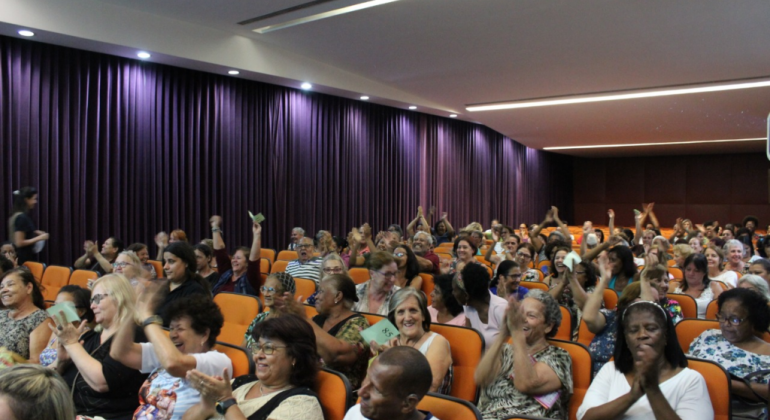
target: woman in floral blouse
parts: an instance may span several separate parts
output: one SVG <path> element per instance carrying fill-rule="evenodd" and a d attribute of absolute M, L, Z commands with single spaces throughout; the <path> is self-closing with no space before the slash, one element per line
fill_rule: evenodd
<path fill-rule="evenodd" d="M 737 288 L 726 291 L 718 297 L 718 318 L 720 330 L 707 330 L 692 342 L 689 349 L 690 356 L 714 361 L 722 366 L 733 376 L 743 378 L 756 371 L 770 369 L 770 344 L 760 338 L 770 325 L 770 311 L 767 298 L 749 289 Z M 734 379 L 731 386 L 733 395 L 751 401 L 759 401 L 756 394 L 766 399 L 768 398 L 768 380 L 770 375 L 760 375 L 750 379 L 750 390 L 743 381 Z"/>

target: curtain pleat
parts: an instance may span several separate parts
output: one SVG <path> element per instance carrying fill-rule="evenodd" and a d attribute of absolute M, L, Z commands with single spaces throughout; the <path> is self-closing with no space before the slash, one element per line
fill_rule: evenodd
<path fill-rule="evenodd" d="M 81 254 L 84 239 L 103 241 L 110 236 L 120 237 L 125 243 L 145 242 L 154 254 L 153 236 L 160 230 L 184 229 L 193 243 L 210 236 L 208 220 L 213 213 L 223 215 L 226 244 L 231 248 L 252 243 L 248 211 L 264 213 L 263 246 L 280 249 L 286 246 L 292 226 L 302 226 L 311 235 L 323 228 L 343 237 L 350 228 L 368 222 L 376 232 L 396 222 L 404 228 L 414 217 L 418 205 L 437 208 L 436 220 L 445 211 L 457 230 L 475 220 L 487 226 L 493 217 L 509 224 L 537 222 L 551 204 L 560 206 L 563 215 L 570 215 L 572 201 L 571 158 L 527 148 L 483 126 L 373 104 L 217 75 L 0 36 L 0 207 L 10 216 L 13 190 L 29 184 L 39 189 L 40 206 L 31 214 L 39 229 L 50 232 L 51 240 L 39 259 L 50 264 L 69 265 Z M 5 222 L 1 234 L 7 238 Z"/>

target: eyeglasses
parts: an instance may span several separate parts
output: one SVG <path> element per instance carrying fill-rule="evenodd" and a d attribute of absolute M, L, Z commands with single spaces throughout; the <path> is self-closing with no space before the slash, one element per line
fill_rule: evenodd
<path fill-rule="evenodd" d="M 405 255 L 405 253 L 401 252 L 397 253 L 394 253 L 394 256 L 397 257 L 404 257 Z"/>
<path fill-rule="evenodd" d="M 531 259 L 531 255 L 526 253 L 518 252 L 517 251 L 516 255 L 523 258 L 530 259 Z"/>
<path fill-rule="evenodd" d="M 374 271 L 386 278 L 394 277 L 398 274 L 397 273 L 393 272 L 386 272 Z"/>
<path fill-rule="evenodd" d="M 343 272 L 343 268 L 341 267 L 324 267 L 322 271 L 327 274 L 338 274 Z"/>
<path fill-rule="evenodd" d="M 296 247 L 298 248 L 303 248 L 301 249 L 307 248 L 311 248 L 314 246 L 310 244 L 301 244 Z"/>
<path fill-rule="evenodd" d="M 736 316 L 726 316 L 718 313 L 716 316 L 717 321 L 720 323 L 728 322 L 732 325 L 735 326 L 739 326 L 746 318 L 741 319 Z"/>
<path fill-rule="evenodd" d="M 109 294 L 104 293 L 106 294 L 94 294 L 90 300 L 91 304 L 100 304 L 101 301 L 105 298 L 109 296 Z"/>
<path fill-rule="evenodd" d="M 262 292 L 263 293 L 268 293 L 268 292 L 272 293 L 276 293 L 278 291 L 273 287 L 262 286 L 260 289 Z"/>
<path fill-rule="evenodd" d="M 283 348 L 287 348 L 287 346 L 278 346 L 271 343 L 265 343 L 264 345 L 257 342 L 248 345 L 248 349 L 252 354 L 256 354 L 261 351 L 266 355 L 273 355 L 276 349 Z"/>
<path fill-rule="evenodd" d="M 520 274 L 510 274 L 506 275 L 506 277 L 515 279 L 520 278 L 523 276 L 519 273 Z"/>
<path fill-rule="evenodd" d="M 127 262 L 116 262 L 112 264 L 114 268 L 123 268 L 129 265 L 131 265 Z"/>

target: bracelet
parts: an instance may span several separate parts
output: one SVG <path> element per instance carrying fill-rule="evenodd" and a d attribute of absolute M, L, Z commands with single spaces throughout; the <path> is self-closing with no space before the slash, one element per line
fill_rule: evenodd
<path fill-rule="evenodd" d="M 154 315 L 149 317 L 142 322 L 141 327 L 144 328 L 148 326 L 153 324 L 162 326 L 163 322 L 162 318 L 158 315 Z"/>

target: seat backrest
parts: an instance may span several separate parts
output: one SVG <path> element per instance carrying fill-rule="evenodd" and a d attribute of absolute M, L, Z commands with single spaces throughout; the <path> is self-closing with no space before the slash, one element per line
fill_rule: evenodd
<path fill-rule="evenodd" d="M 157 277 L 160 278 L 165 278 L 165 273 L 163 268 L 163 264 L 161 261 L 153 260 L 148 260 L 148 263 L 152 264 L 156 272 Z"/>
<path fill-rule="evenodd" d="M 349 274 L 351 278 L 355 284 L 360 284 L 364 283 L 370 279 L 370 274 L 368 269 L 359 267 L 355 267 L 348 270 Z"/>
<path fill-rule="evenodd" d="M 672 275 L 675 280 L 682 280 L 683 278 L 683 274 L 681 269 L 674 267 L 668 267 L 668 273 Z"/>
<path fill-rule="evenodd" d="M 716 316 L 718 312 L 718 306 L 717 302 L 719 302 L 715 299 L 708 303 L 706 314 L 706 319 L 709 320 L 716 320 Z"/>
<path fill-rule="evenodd" d="M 343 420 L 348 409 L 354 404 L 354 400 L 352 387 L 348 379 L 340 373 L 323 367 L 319 372 L 315 387 L 313 389 L 318 396 L 324 413 L 324 420 Z"/>
<path fill-rule="evenodd" d="M 718 321 L 710 320 L 691 318 L 685 318 L 676 324 L 675 328 L 678 340 L 683 352 L 688 353 L 690 344 L 702 333 L 707 330 L 720 328 Z"/>
<path fill-rule="evenodd" d="M 71 270 L 69 267 L 57 266 L 51 266 L 47 267 L 43 274 L 41 282 L 44 286 L 48 287 L 52 286 L 60 288 L 67 285 L 69 283 L 69 279 L 71 275 Z"/>
<path fill-rule="evenodd" d="M 381 315 L 365 312 L 358 312 L 366 319 L 370 326 L 374 325 L 378 322 L 384 319 L 386 319 L 386 317 Z"/>
<path fill-rule="evenodd" d="M 441 259 L 445 259 L 452 260 L 453 258 L 451 254 L 437 251 L 437 252 L 434 253 Z"/>
<path fill-rule="evenodd" d="M 255 373 L 255 364 L 247 349 L 221 341 L 217 341 L 214 349 L 226 355 L 231 360 L 233 367 L 233 378 L 244 375 Z"/>
<path fill-rule="evenodd" d="M 531 290 L 536 289 L 542 290 L 546 292 L 548 292 L 549 288 L 548 287 L 545 283 L 535 282 L 525 281 L 521 281 L 520 283 L 521 287 L 523 287 Z"/>
<path fill-rule="evenodd" d="M 269 259 L 265 258 L 260 258 L 260 273 L 265 274 L 270 273 L 270 271 L 272 263 Z"/>
<path fill-rule="evenodd" d="M 285 250 L 283 250 L 278 253 L 276 260 L 289 261 L 296 260 L 298 257 L 298 253 L 295 251 Z"/>
<path fill-rule="evenodd" d="M 676 300 L 680 305 L 682 312 L 684 318 L 697 318 L 697 304 L 694 298 L 688 295 L 684 294 L 671 293 L 667 293 L 668 299 Z"/>
<path fill-rule="evenodd" d="M 462 327 L 443 324 L 431 324 L 431 331 L 438 333 L 449 341 L 453 364 L 453 380 L 450 395 L 475 404 L 478 397 L 478 388 L 475 382 L 475 371 L 482 356 L 485 344 L 483 338 L 479 332 L 471 328 Z M 443 419 L 442 415 L 437 417 Z"/>
<path fill-rule="evenodd" d="M 213 299 L 220 309 L 226 322 L 248 326 L 261 311 L 261 303 L 258 298 L 248 295 L 226 292 L 216 294 Z"/>
<path fill-rule="evenodd" d="M 426 295 L 428 307 L 432 304 L 432 299 L 431 294 L 435 286 L 434 279 L 433 275 L 425 273 L 420 273 L 419 275 L 422 280 L 421 291 Z"/>
<path fill-rule="evenodd" d="M 76 285 L 82 288 L 88 289 L 88 280 L 95 280 L 98 278 L 98 274 L 95 271 L 79 269 L 74 271 L 70 277 L 69 282 L 70 285 Z"/>
<path fill-rule="evenodd" d="M 31 261 L 27 261 L 23 263 L 23 266 L 27 267 L 32 274 L 35 279 L 39 282 L 41 282 L 45 269 L 45 264 L 40 263 Z"/>
<path fill-rule="evenodd" d="M 274 273 L 281 272 L 285 272 L 287 266 L 289 261 L 277 260 L 272 264 L 271 271 L 269 272 Z"/>
<path fill-rule="evenodd" d="M 570 341 L 572 336 L 571 325 L 571 320 L 572 316 L 568 308 L 564 305 L 560 305 L 561 312 L 562 316 L 562 320 L 560 325 L 554 338 L 556 339 Z"/>
<path fill-rule="evenodd" d="M 604 303 L 606 309 L 616 309 L 619 297 L 616 291 L 611 289 L 605 288 L 603 293 L 603 297 Z"/>
<path fill-rule="evenodd" d="M 595 336 L 595 334 L 591 332 L 588 328 L 586 324 L 581 318 L 578 331 L 578 337 L 577 342 L 586 346 L 590 346 L 591 342 Z"/>
<path fill-rule="evenodd" d="M 673 259 L 668 260 L 667 263 L 667 267 L 674 267 L 672 266 L 676 265 L 676 260 L 672 258 Z"/>
<path fill-rule="evenodd" d="M 266 248 L 260 248 L 260 256 L 261 258 L 265 258 L 269 260 L 271 264 L 275 262 L 276 258 L 276 252 L 274 249 Z"/>
<path fill-rule="evenodd" d="M 218 341 L 233 345 L 234 346 L 242 346 L 248 327 L 248 325 L 237 324 L 231 322 L 225 321 L 217 338 Z"/>
<path fill-rule="evenodd" d="M 450 396 L 433 393 L 428 393 L 418 404 L 417 409 L 424 411 L 429 411 L 435 418 L 443 420 L 482 420 L 481 414 L 476 406 L 467 401 Z"/>
<path fill-rule="evenodd" d="M 570 398 L 569 407 L 569 418 L 574 419 L 591 383 L 593 375 L 593 366 L 590 353 L 587 347 L 581 344 L 568 341 L 549 339 L 550 344 L 563 349 L 568 352 L 572 360 L 573 396 Z"/>
<path fill-rule="evenodd" d="M 491 265 L 493 264 L 486 260 L 484 255 L 476 255 L 475 258 L 477 261 L 489 267 L 493 266 Z"/>
<path fill-rule="evenodd" d="M 316 284 L 314 280 L 296 277 L 294 279 L 296 286 L 296 290 L 294 296 L 298 298 L 301 296 L 306 299 L 316 292 Z"/>
<path fill-rule="evenodd" d="M 714 413 L 714 420 L 729 420 L 731 417 L 731 381 L 729 376 L 725 369 L 715 362 L 688 357 L 688 367 L 700 373 L 705 379 Z"/>

